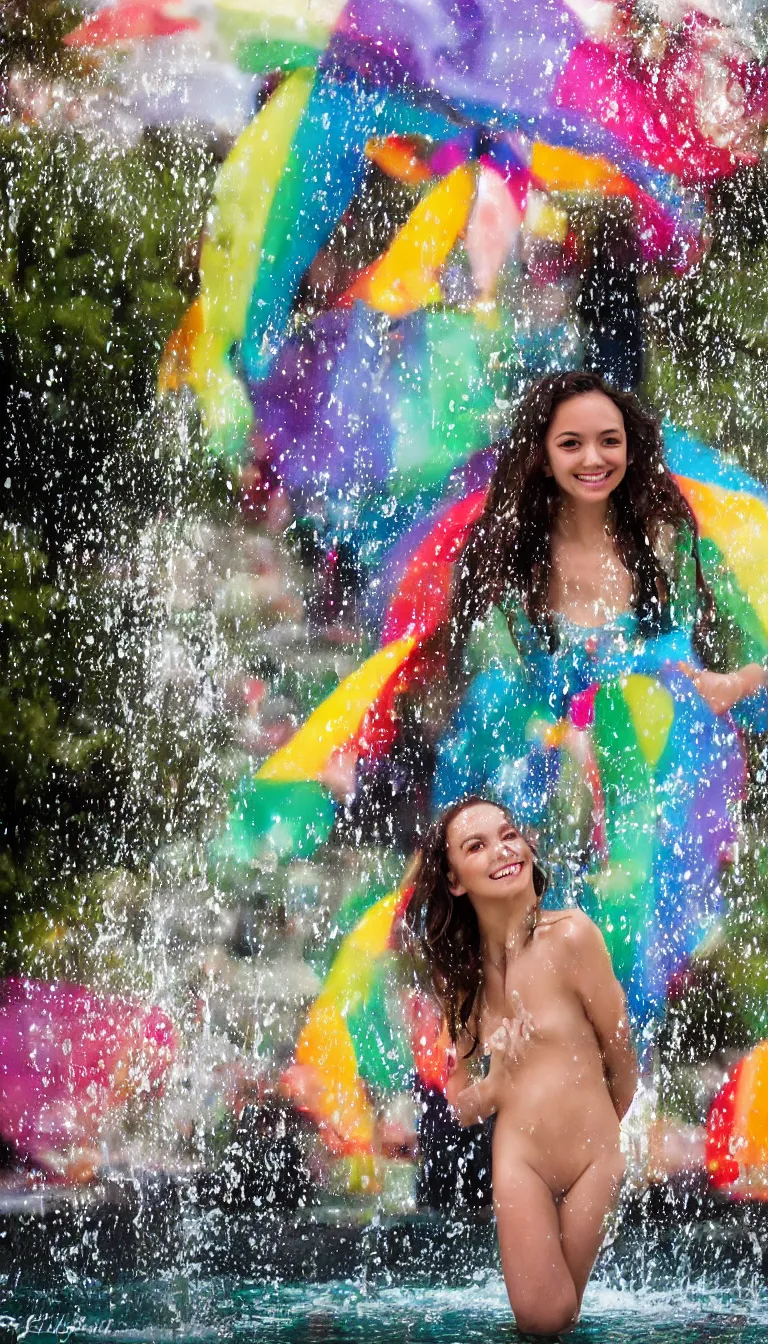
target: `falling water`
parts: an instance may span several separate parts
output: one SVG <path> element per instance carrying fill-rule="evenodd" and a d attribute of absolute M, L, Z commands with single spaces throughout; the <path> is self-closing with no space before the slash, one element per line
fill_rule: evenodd
<path fill-rule="evenodd" d="M 700 440 L 750 475 L 756 499 L 768 477 L 764 377 L 766 280 L 764 15 L 758 4 L 723 13 L 729 59 L 750 61 L 754 106 L 734 105 L 722 63 L 706 48 L 699 97 L 701 181 L 670 139 L 668 162 L 649 171 L 636 142 L 619 143 L 569 91 L 584 153 L 620 158 L 623 189 L 569 186 L 540 143 L 554 130 L 551 72 L 587 30 L 599 42 L 599 6 L 522 5 L 519 85 L 531 78 L 538 133 L 488 115 L 509 5 L 483 17 L 461 60 L 428 29 L 406 80 L 431 91 L 421 104 L 393 93 L 369 49 L 325 14 L 289 6 L 285 32 L 223 4 L 158 12 L 176 35 L 133 34 L 103 55 L 61 41 L 88 12 L 32 4 L 12 7 L 0 40 L 0 127 L 5 159 L 0 268 L 0 360 L 11 384 L 2 411 L 4 513 L 0 567 L 6 698 L 0 697 L 1 766 L 12 796 L 1 870 L 3 973 L 50 986 L 85 985 L 105 1018 L 137 1012 L 94 1114 L 75 1088 L 68 1145 L 46 1147 L 44 1113 L 26 1149 L 0 1121 L 0 1344 L 27 1337 L 420 1341 L 506 1339 L 511 1319 L 495 1251 L 487 1137 L 467 1143 L 448 1128 L 438 1084 L 426 1077 L 429 1026 L 395 936 L 408 856 L 430 813 L 427 782 L 449 711 L 442 672 L 420 686 L 400 664 L 399 738 L 389 738 L 382 685 L 316 765 L 311 734 L 286 773 L 257 776 L 337 687 L 401 630 L 391 612 L 397 583 L 440 511 L 488 485 L 491 443 L 509 432 L 522 388 L 531 377 L 599 357 L 605 294 L 623 267 L 636 317 L 628 377 L 686 438 L 667 437 L 673 469 L 685 477 Z M 768 1035 L 764 741 L 750 738 L 747 799 L 731 808 L 724 914 L 671 973 L 662 1023 L 648 1030 L 644 1120 L 631 1139 L 638 1160 L 573 1339 L 750 1341 L 766 1338 L 764 1169 L 754 1168 L 747 1199 L 712 1188 L 702 1158 L 708 1111 L 736 1060 Z M 572 761 L 568 801 L 542 828 L 548 862 L 567 898 L 583 897 L 592 806 Z M 312 1017 L 319 1004 L 336 1012 L 349 1036 L 362 1140 L 355 1143 L 316 1088 L 329 1018 Z M 679 36 L 682 5 L 635 6 L 633 57 L 646 72 L 662 61 L 660 18 Z M 392 280 L 378 265 L 433 191 L 418 264 Z M 291 180 L 289 122 L 306 156 Z M 658 790 L 658 815 L 676 787 L 671 767 Z M 263 126 L 260 154 L 235 136 Z M 505 779 L 516 788 L 530 762 L 519 757 Z M 554 728 L 530 716 L 529 744 Z M 57 1043 L 69 1059 L 75 1018 Z M 738 173 L 725 173 L 719 153 L 739 157 Z M 753 566 L 765 533 L 748 534 Z"/>

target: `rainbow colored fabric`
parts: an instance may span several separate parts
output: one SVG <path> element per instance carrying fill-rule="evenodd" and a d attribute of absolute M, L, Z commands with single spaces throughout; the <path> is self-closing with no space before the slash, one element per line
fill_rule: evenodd
<path fill-rule="evenodd" d="M 376 378 L 376 358 L 361 363 L 358 343 L 372 314 L 395 322 L 437 307 L 444 316 L 454 308 L 445 284 L 457 247 L 467 250 L 481 303 L 494 305 L 497 274 L 522 224 L 536 237 L 568 252 L 568 195 L 625 196 L 632 205 L 644 256 L 682 266 L 697 255 L 705 199 L 696 189 L 732 171 L 751 154 L 718 143 L 700 127 L 696 79 L 703 84 L 696 26 L 665 60 L 662 77 L 643 79 L 632 65 L 631 45 L 620 31 L 608 42 L 591 39 L 562 0 L 509 0 L 504 4 L 459 0 L 448 19 L 439 0 L 359 0 L 305 11 L 260 1 L 220 0 L 221 34 L 249 70 L 282 71 L 285 76 L 241 136 L 218 175 L 211 224 L 201 256 L 201 294 L 166 352 L 160 385 L 189 381 L 202 402 L 213 450 L 240 461 L 255 424 L 274 439 L 274 460 L 290 482 L 298 459 L 306 457 L 306 432 L 276 429 L 291 393 L 274 367 L 288 341 L 297 344 L 289 362 L 312 363 L 314 320 L 299 334 L 294 322 L 302 281 L 347 218 L 373 164 L 412 193 L 412 208 L 404 222 L 379 220 L 380 249 L 333 301 L 364 303 L 368 319 L 338 315 L 318 324 L 316 346 L 332 343 L 331 370 L 319 355 L 308 381 L 327 405 L 341 389 L 346 430 L 311 417 L 311 398 L 302 392 L 296 414 L 308 421 L 319 457 L 355 459 L 345 442 L 356 412 L 355 373 Z M 359 432 L 358 442 L 373 442 L 374 477 L 391 464 L 398 473 L 398 403 L 416 406 L 419 391 L 400 382 L 391 395 L 394 423 Z M 428 372 L 432 332 L 413 326 L 418 358 L 399 363 L 432 383 Z M 488 317 L 481 311 L 469 341 L 481 350 Z M 439 454 L 452 454 L 437 428 L 425 441 Z"/>
<path fill-rule="evenodd" d="M 706 1150 L 707 1171 L 712 1185 L 725 1193 L 764 1200 L 768 1197 L 768 1042 L 762 1041 L 732 1067 L 724 1084 L 710 1106 L 707 1123 Z"/>
<path fill-rule="evenodd" d="M 733 814 L 743 788 L 744 764 L 739 730 L 768 723 L 768 696 L 763 692 L 740 706 L 734 716 L 719 718 L 708 709 L 676 664 L 697 661 L 690 639 L 695 603 L 693 576 L 682 547 L 673 629 L 653 640 L 640 640 L 630 618 L 598 631 L 565 630 L 556 656 L 545 655 L 517 616 L 519 646 L 514 646 L 506 618 L 493 611 L 467 651 L 475 676 L 442 743 L 434 794 L 435 809 L 468 789 L 490 789 L 543 831 L 560 896 L 578 896 L 602 928 L 638 1025 L 660 1008 L 669 982 L 708 930 L 719 909 L 719 876 L 736 836 Z M 366 912 L 340 952 L 306 1026 L 299 1053 L 313 1084 L 288 1088 L 313 1113 L 334 1152 L 374 1152 L 370 1086 L 386 1092 L 397 1086 L 393 1078 L 374 1080 L 354 1039 L 380 1040 L 382 997 L 371 989 L 390 968 L 398 899 L 393 894 Z M 667 427 L 666 450 L 701 525 L 704 564 L 718 603 L 721 647 L 734 666 L 768 655 L 768 606 L 764 600 L 768 567 L 768 494 L 757 482 L 684 433 Z M 384 650 L 398 660 L 399 685 L 407 688 L 420 652 L 446 618 L 452 568 L 485 497 L 479 489 L 443 511 L 425 538 L 418 529 L 390 587 L 391 597 L 383 623 Z M 283 754 L 272 759 L 269 776 L 278 779 L 302 742 L 302 755 L 314 762 L 316 781 L 340 746 L 361 756 L 387 750 L 392 741 L 394 673 L 384 680 L 380 653 L 349 681 L 349 701 L 358 734 L 350 733 L 351 719 L 333 732 L 348 693 L 344 682 Z M 435 1023 L 418 1033 L 426 1057 L 413 1056 L 413 1070 L 438 1083 L 445 1058 Z M 374 692 L 366 709 L 359 693 L 366 684 Z M 345 1048 L 322 1045 L 341 1036 Z"/>
<path fill-rule="evenodd" d="M 430 642 L 445 620 L 453 564 L 480 509 L 494 461 L 488 445 L 504 428 L 511 387 L 530 374 L 579 362 L 566 322 L 541 318 L 523 334 L 506 271 L 525 237 L 533 286 L 552 290 L 575 263 L 570 203 L 621 196 L 630 204 L 645 261 L 683 268 L 701 252 L 706 186 L 751 157 L 703 128 L 701 32 L 693 21 L 668 45 L 654 77 L 644 78 L 620 23 L 605 41 L 590 37 L 562 0 L 460 0 L 447 11 L 439 0 L 218 0 L 220 36 L 250 71 L 270 72 L 272 92 L 221 168 L 201 260 L 201 293 L 165 352 L 160 386 L 191 385 L 202 404 L 212 451 L 239 464 L 255 434 L 297 511 L 321 517 L 335 540 L 346 538 L 372 578 L 365 597 L 367 631 L 378 651 L 315 712 L 296 738 L 239 787 L 217 856 L 237 862 L 310 856 L 328 837 L 336 814 L 328 782 L 337 763 L 387 753 L 397 732 L 397 697 L 436 671 Z M 648 1015 L 716 909 L 719 867 L 733 837 L 732 806 L 741 788 L 742 758 L 736 719 L 714 720 L 674 665 L 691 651 L 692 607 L 682 585 L 674 632 L 638 650 L 632 629 L 569 638 L 559 663 L 539 656 L 529 640 L 522 679 L 508 633 L 475 671 L 494 682 L 486 705 L 472 686 L 442 747 L 435 802 L 472 780 L 500 790 L 550 832 L 553 855 L 601 922 L 639 1019 Z M 768 632 L 766 496 L 747 475 L 724 467 L 710 450 L 669 429 L 669 460 L 699 520 L 720 610 L 724 653 L 734 663 L 765 655 Z M 341 970 L 330 972 L 338 1048 L 313 1059 L 316 1113 L 346 1152 L 371 1143 L 358 1033 L 349 1028 L 378 1002 L 371 988 L 345 998 Z M 388 956 L 387 900 L 368 925 L 367 961 Z M 337 245 L 362 220 L 374 242 L 346 268 Z M 387 207 L 373 223 L 365 219 L 366 188 L 374 178 Z M 347 1086 L 354 1103 L 340 1138 L 332 1120 Z M 572 826 L 560 803 L 571 791 L 582 807 Z M 707 24 L 708 61 L 719 26 Z"/>
<path fill-rule="evenodd" d="M 660 1006 L 669 977 L 692 951 L 717 909 L 718 874 L 734 837 L 732 814 L 743 785 L 743 761 L 738 729 L 765 723 L 766 693 L 752 697 L 723 719 L 709 711 L 677 663 L 699 663 L 691 642 L 696 600 L 691 558 L 682 547 L 670 631 L 652 639 L 641 639 L 630 616 L 594 632 L 564 626 L 557 655 L 545 653 L 518 613 L 514 642 L 506 618 L 496 611 L 475 633 L 468 652 L 473 679 L 442 746 L 433 796 L 435 809 L 470 789 L 494 789 L 524 819 L 549 831 L 550 849 L 573 875 L 572 853 L 585 853 L 572 880 L 559 882 L 586 901 L 606 933 L 615 962 L 639 1020 Z M 452 567 L 483 504 L 484 490 L 477 490 L 441 512 L 425 538 L 416 528 L 409 553 L 389 577 L 391 596 L 382 624 L 383 648 L 341 685 L 291 741 L 244 788 L 229 822 L 234 842 L 251 854 L 274 844 L 283 858 L 312 849 L 331 831 L 333 803 L 321 780 L 337 752 L 364 757 L 387 750 L 392 740 L 394 695 L 430 671 L 422 653 L 447 617 Z M 720 646 L 731 666 L 764 659 L 768 653 L 768 500 L 762 487 L 687 435 L 670 429 L 666 435 L 670 457 L 701 526 L 703 563 L 718 602 Z M 327 818 L 315 837 L 301 830 L 301 849 L 281 846 L 282 829 L 304 814 L 290 789 L 313 789 L 315 814 Z M 573 799 L 582 799 L 576 817 Z"/>

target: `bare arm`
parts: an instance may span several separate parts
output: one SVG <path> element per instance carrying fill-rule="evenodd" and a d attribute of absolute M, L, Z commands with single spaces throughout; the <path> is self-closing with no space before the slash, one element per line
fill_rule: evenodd
<path fill-rule="evenodd" d="M 754 694 L 766 685 L 766 672 L 759 664 L 749 663 L 729 673 L 718 673 L 707 669 L 699 670 L 686 663 L 680 663 L 679 667 L 693 682 L 698 692 L 716 714 L 726 713 L 742 700 Z"/>
<path fill-rule="evenodd" d="M 477 1060 L 477 1054 L 468 1058 L 467 1053 L 471 1047 L 471 1040 L 467 1035 L 462 1049 L 457 1050 L 454 1067 L 447 1084 L 446 1095 L 456 1117 L 463 1127 L 483 1122 L 498 1111 L 500 1096 L 514 1075 L 518 1062 L 526 1050 L 532 1034 L 532 1022 L 515 992 L 510 1005 L 515 1016 L 503 1018 L 501 1024 L 488 1040 L 487 1047 L 490 1057 L 490 1065 L 487 1077 L 473 1080 L 469 1059 Z"/>
<path fill-rule="evenodd" d="M 635 1092 L 638 1075 L 636 1057 L 631 1041 L 626 1000 L 620 985 L 614 974 L 609 953 L 599 928 L 582 912 L 574 912 L 571 918 L 568 939 L 575 985 L 598 1040 L 603 1059 L 606 1079 L 615 1109 L 620 1119 L 626 1114 Z"/>
<path fill-rule="evenodd" d="M 467 1053 L 471 1048 L 472 1042 L 468 1034 L 462 1036 L 455 1049 L 454 1059 L 446 1087 L 446 1097 L 454 1115 L 460 1125 L 466 1127 L 482 1123 L 497 1111 L 495 1085 L 490 1076 L 482 1079 L 474 1079 L 472 1063 L 477 1057 L 477 1052 L 467 1059 Z"/>

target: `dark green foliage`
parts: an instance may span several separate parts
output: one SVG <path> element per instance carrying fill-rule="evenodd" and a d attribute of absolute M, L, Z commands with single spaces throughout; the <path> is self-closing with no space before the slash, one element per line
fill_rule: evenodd
<path fill-rule="evenodd" d="M 765 363 L 768 347 L 768 169 L 762 166 L 743 169 L 713 190 L 711 201 L 712 238 L 710 248 L 697 266 L 683 276 L 670 278 L 656 286 L 649 303 L 653 342 L 651 364 L 646 389 L 651 400 L 677 423 L 693 429 L 706 441 L 726 450 L 762 480 L 768 478 L 768 404 L 765 397 Z"/>
<path fill-rule="evenodd" d="M 5 513 L 15 521 L 34 528 L 55 570 L 69 554 L 85 558 L 171 502 L 168 467 L 176 446 L 164 443 L 154 392 L 160 354 L 194 290 L 197 245 L 210 192 L 213 162 L 205 146 L 173 134 L 148 134 L 131 149 L 77 134 L 55 135 L 18 125 L 0 133 L 0 432 Z"/>
<path fill-rule="evenodd" d="M 5 532 L 0 536 L 0 789 L 3 800 L 0 833 L 0 956 L 13 950 L 22 920 L 46 906 L 54 919 L 57 905 L 72 902 L 74 879 L 92 869 L 101 858 L 100 823 L 109 803 L 109 779 L 104 767 L 109 742 L 105 733 L 77 734 L 75 717 L 67 713 L 67 699 L 75 688 L 69 679 L 72 670 L 65 642 L 56 636 L 65 612 L 65 599 L 44 580 L 44 559 L 24 534 Z"/>
<path fill-rule="evenodd" d="M 0 131 L 0 485 L 4 521 L 0 542 L 0 779 L 3 801 L 0 836 L 0 962 L 13 966 L 49 940 L 53 944 L 98 915 L 99 893 L 115 868 L 140 870 L 163 839 L 197 823 L 210 803 L 210 774 L 201 763 L 215 728 L 195 714 L 195 687 L 158 680 L 159 642 L 170 617 L 157 586 L 161 565 L 150 533 L 139 542 L 139 528 L 162 517 L 171 521 L 190 503 L 212 504 L 224 495 L 222 472 L 208 468 L 193 413 L 156 404 L 157 361 L 195 289 L 197 247 L 212 184 L 214 161 L 204 144 L 173 134 L 147 134 L 132 148 L 76 132 L 57 134 L 15 123 Z M 190 649 L 211 636 L 190 613 L 179 638 Z"/>
<path fill-rule="evenodd" d="M 83 7 L 74 0 L 4 0 L 2 7 L 2 22 L 0 48 L 0 90 L 15 72 L 23 76 L 31 74 L 38 78 L 71 79 L 81 78 L 88 71 L 89 63 L 80 53 L 62 44 L 62 38 L 82 21 Z"/>

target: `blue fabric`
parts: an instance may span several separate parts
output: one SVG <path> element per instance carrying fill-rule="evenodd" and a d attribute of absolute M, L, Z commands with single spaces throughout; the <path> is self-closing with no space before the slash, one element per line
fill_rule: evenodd
<path fill-rule="evenodd" d="M 551 653 L 519 609 L 508 618 L 496 607 L 472 631 L 465 655 L 470 684 L 440 745 L 433 800 L 437 811 L 465 793 L 480 792 L 505 802 L 521 824 L 537 827 L 552 874 L 554 903 L 579 900 L 603 928 L 637 1023 L 646 1022 L 661 1006 L 670 977 L 689 957 L 719 912 L 721 867 L 735 838 L 734 813 L 744 780 L 743 752 L 732 715 L 715 716 L 677 663 L 702 667 L 693 645 L 693 606 L 681 601 L 674 609 L 685 620 L 659 636 L 644 638 L 634 613 L 623 614 L 602 626 L 586 629 L 561 617 L 556 620 L 556 649 Z M 660 696 L 670 724 L 658 760 L 647 760 L 642 717 L 636 724 L 623 691 L 631 675 L 649 679 L 640 685 L 640 694 Z M 594 724 L 584 725 L 584 709 L 571 721 L 574 696 L 595 693 Z M 605 814 L 598 826 L 589 780 L 601 776 Z M 754 722 L 756 705 L 744 704 L 744 716 Z M 750 699 L 768 709 L 768 691 Z"/>

